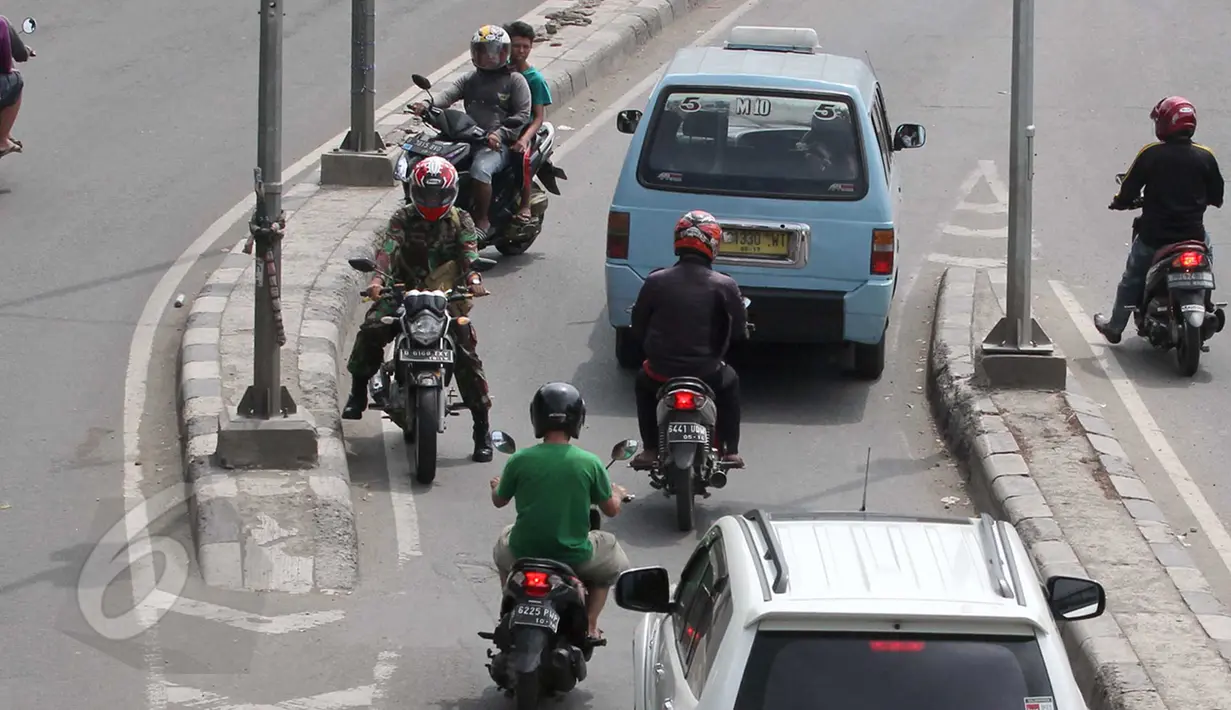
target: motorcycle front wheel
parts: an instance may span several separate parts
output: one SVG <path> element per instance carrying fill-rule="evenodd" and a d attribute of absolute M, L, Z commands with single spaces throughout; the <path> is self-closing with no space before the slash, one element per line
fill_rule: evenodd
<path fill-rule="evenodd" d="M 433 482 L 436 474 L 437 462 L 437 445 L 440 390 L 432 388 L 421 388 L 416 393 L 414 425 L 416 443 L 414 459 L 416 481 L 425 485 Z"/>

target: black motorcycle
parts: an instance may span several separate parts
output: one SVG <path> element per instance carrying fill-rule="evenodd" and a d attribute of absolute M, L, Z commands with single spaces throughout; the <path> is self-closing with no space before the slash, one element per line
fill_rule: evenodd
<path fill-rule="evenodd" d="M 1193 240 L 1170 245 L 1157 251 L 1147 274 L 1141 302 L 1132 308 L 1138 334 L 1160 351 L 1175 348 L 1179 372 L 1186 377 L 1192 377 L 1198 370 L 1201 352 L 1210 350 L 1206 342 L 1225 326 L 1225 303 L 1213 303 L 1211 297 L 1215 287 L 1211 256 L 1204 241 Z M 1139 197 L 1129 209 L 1139 209 L 1144 202 Z M 1133 232 L 1137 234 L 1140 216 L 1133 221 Z M 1123 183 L 1124 173 L 1116 175 L 1117 183 Z"/>
<path fill-rule="evenodd" d="M 493 177 L 492 200 L 489 212 L 490 227 L 479 248 L 493 246 L 505 256 L 524 254 L 541 233 L 548 201 L 539 184 L 553 194 L 561 195 L 556 179 L 567 179 L 565 172 L 549 160 L 555 149 L 556 127 L 545 120 L 523 156 L 510 152 L 510 165 Z M 412 167 L 425 157 L 442 156 L 458 169 L 460 181 L 457 205 L 470 211 L 470 179 L 468 170 L 473 153 L 485 144 L 488 134 L 463 111 L 431 106 L 423 117 L 424 123 L 435 130 L 434 134 L 423 131 L 407 136 L 394 169 L 396 179 L 402 183 L 406 202 L 410 201 L 410 176 Z M 531 221 L 524 224 L 514 219 L 520 208 L 523 180 L 537 178 L 531 190 Z M 430 95 L 431 82 L 425 77 L 414 73 L 411 81 Z M 506 127 L 517 128 L 516 122 L 506 122 Z"/>
<path fill-rule="evenodd" d="M 523 558 L 514 563 L 503 592 L 498 623 L 494 632 L 478 632 L 480 637 L 493 642 L 497 651 L 487 650 L 489 662 L 486 666 L 493 681 L 510 697 L 515 697 L 518 710 L 538 709 L 540 698 L 570 691 L 588 676 L 587 666 L 595 647 L 606 646 L 606 639 L 589 639 L 585 603 L 586 589 L 569 565 L 543 558 Z M 617 460 L 628 460 L 636 454 L 640 444 L 634 440 L 624 440 L 614 446 L 607 468 Z M 514 453 L 517 446 L 510 435 L 495 429 L 491 434 L 494 449 L 506 454 Z M 590 512 L 590 529 L 600 529 L 601 513 L 593 506 Z M 624 502 L 632 501 L 634 496 L 626 495 Z"/>
<path fill-rule="evenodd" d="M 390 296 L 400 304 L 394 316 L 385 316 L 381 322 L 390 325 L 398 322 L 400 331 L 393 344 L 392 358 L 385 362 L 368 386 L 373 409 L 382 410 L 403 432 L 408 461 L 418 482 L 427 485 L 435 479 L 437 464 L 437 436 L 445 431 L 447 417 L 459 415 L 464 406 L 451 388 L 456 347 L 449 329 L 453 319 L 448 312 L 449 303 L 474 298 L 470 292 L 406 290 L 404 285 L 395 283 L 389 288 Z M 392 277 L 380 271 L 371 259 L 353 258 L 347 261 L 351 267 L 363 273 L 380 273 L 392 282 Z M 483 271 L 495 264 L 489 260 L 482 259 L 474 264 L 475 271 Z"/>
<path fill-rule="evenodd" d="M 676 377 L 664 382 L 658 393 L 657 418 L 659 435 L 657 460 L 649 466 L 634 466 L 635 469 L 649 471 L 651 487 L 675 497 L 677 526 L 683 533 L 694 528 L 695 496 L 710 497 L 709 488 L 721 489 L 726 486 L 729 466 L 720 459 L 726 453 L 721 442 L 715 442 L 717 409 L 714 392 L 703 380 L 692 377 Z M 743 302 L 746 311 L 752 301 L 744 297 Z M 754 330 L 753 324 L 749 323 L 748 330 Z"/>

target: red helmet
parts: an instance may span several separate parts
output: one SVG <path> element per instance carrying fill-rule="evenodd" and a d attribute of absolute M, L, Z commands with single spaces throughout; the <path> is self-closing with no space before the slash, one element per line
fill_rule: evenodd
<path fill-rule="evenodd" d="M 1197 121 L 1194 105 L 1183 97 L 1175 96 L 1169 96 L 1159 101 L 1152 110 L 1150 116 L 1155 125 L 1155 134 L 1160 141 L 1182 135 L 1189 137 L 1196 131 Z"/>
<path fill-rule="evenodd" d="M 693 210 L 682 216 L 677 223 L 674 232 L 674 247 L 676 255 L 680 255 L 681 250 L 690 250 L 700 253 L 712 261 L 718 252 L 720 244 L 723 238 L 723 231 L 721 225 L 710 213 L 700 210 Z"/>
<path fill-rule="evenodd" d="M 447 160 L 438 156 L 431 156 L 424 159 L 415 164 L 411 171 L 410 180 L 410 198 L 420 215 L 430 221 L 436 221 L 442 218 L 452 207 L 458 195 L 458 174 L 456 168 Z"/>

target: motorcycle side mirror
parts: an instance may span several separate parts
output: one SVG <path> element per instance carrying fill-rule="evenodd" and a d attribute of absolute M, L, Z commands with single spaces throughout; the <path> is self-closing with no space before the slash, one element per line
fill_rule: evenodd
<path fill-rule="evenodd" d="M 1122 184 L 1125 177 L 1126 177 L 1126 173 L 1120 173 L 1115 176 L 1115 177 L 1117 184 Z"/>
<path fill-rule="evenodd" d="M 21 24 L 21 29 L 24 34 L 33 34 L 37 27 L 37 23 L 33 17 L 26 17 Z"/>
<path fill-rule="evenodd" d="M 636 454 L 639 449 L 639 441 L 631 439 L 626 439 L 616 444 L 613 448 L 611 454 L 612 461 L 621 461 L 630 459 Z"/>
<path fill-rule="evenodd" d="M 746 309 L 750 306 L 751 302 L 750 298 L 744 297 L 742 299 L 743 306 Z"/>
<path fill-rule="evenodd" d="M 377 269 L 375 262 L 370 259 L 364 258 L 352 258 L 347 260 L 351 268 L 363 273 L 374 273 Z"/>
<path fill-rule="evenodd" d="M 517 450 L 515 442 L 509 434 L 500 430 L 493 430 L 491 433 L 491 440 L 494 448 L 504 454 L 512 454 Z"/>
<path fill-rule="evenodd" d="M 498 264 L 495 260 L 479 257 L 472 263 L 471 268 L 476 272 L 482 273 L 488 271 Z"/>
<path fill-rule="evenodd" d="M 417 87 L 425 91 L 429 91 L 432 85 L 429 79 L 422 75 L 416 74 L 412 74 L 412 83 Z"/>

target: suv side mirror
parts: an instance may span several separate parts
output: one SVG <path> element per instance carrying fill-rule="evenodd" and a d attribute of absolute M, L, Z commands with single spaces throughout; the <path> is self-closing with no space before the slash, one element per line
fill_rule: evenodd
<path fill-rule="evenodd" d="M 905 149 L 918 148 L 923 146 L 926 141 L 926 129 L 921 124 L 905 123 L 898 126 L 895 131 L 893 141 L 893 151 L 899 151 Z"/>
<path fill-rule="evenodd" d="M 642 111 L 634 109 L 628 109 L 618 112 L 616 119 L 616 126 L 618 131 L 625 134 L 633 134 L 636 130 L 643 115 Z"/>
<path fill-rule="evenodd" d="M 656 613 L 667 613 L 673 608 L 670 593 L 670 574 L 664 567 L 642 567 L 628 570 L 620 574 L 615 586 L 615 601 L 619 607 L 633 611 Z"/>
<path fill-rule="evenodd" d="M 1104 612 L 1106 605 L 1106 593 L 1100 583 L 1085 579 L 1065 576 L 1051 576 L 1046 583 L 1046 595 L 1051 612 L 1054 616 L 1067 621 L 1074 621 L 1098 617 Z"/>

